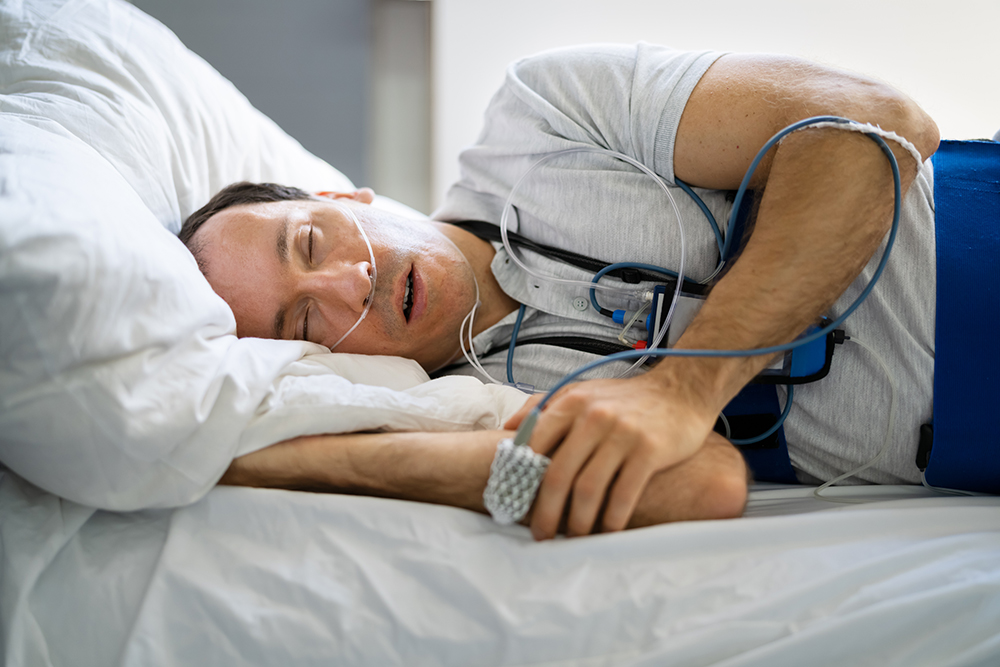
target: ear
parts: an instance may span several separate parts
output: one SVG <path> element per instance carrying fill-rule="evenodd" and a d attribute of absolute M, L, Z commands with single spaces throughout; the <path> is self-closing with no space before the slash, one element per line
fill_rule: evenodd
<path fill-rule="evenodd" d="M 345 192 L 325 191 L 316 193 L 317 196 L 333 199 L 347 199 L 359 202 L 365 204 L 372 204 L 375 194 L 371 188 L 365 187 L 360 189 L 349 192 Z"/>

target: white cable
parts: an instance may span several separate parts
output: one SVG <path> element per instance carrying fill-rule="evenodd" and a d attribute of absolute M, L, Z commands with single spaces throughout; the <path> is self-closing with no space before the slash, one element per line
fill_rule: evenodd
<path fill-rule="evenodd" d="M 474 315 L 479 305 L 478 299 L 472 309 L 465 317 L 461 323 L 459 335 L 460 350 L 468 363 L 490 383 L 499 384 L 499 381 L 489 375 L 482 366 L 475 353 L 472 341 L 473 337 L 472 333 L 473 329 Z M 465 340 L 466 325 L 469 329 L 468 341 Z"/>
<path fill-rule="evenodd" d="M 627 297 L 644 301 L 645 292 L 638 289 L 628 289 L 616 285 L 547 276 L 535 271 L 522 262 L 511 246 L 508 236 L 509 215 L 513 208 L 513 199 L 520 186 L 535 169 L 546 162 L 560 156 L 576 153 L 594 153 L 611 157 L 627 163 L 638 169 L 653 179 L 665 194 L 674 212 L 679 234 L 679 253 L 680 257 L 675 290 L 660 332 L 650 347 L 657 347 L 666 333 L 679 301 L 684 281 L 686 258 L 686 243 L 681 214 L 672 193 L 661 177 L 645 165 L 627 155 L 599 147 L 583 146 L 550 153 L 543 156 L 529 167 L 514 184 L 503 206 L 500 223 L 500 229 L 503 245 L 509 256 L 519 268 L 531 276 L 550 283 L 575 286 L 607 292 L 614 292 Z M 643 356 L 617 377 L 626 377 L 648 360 L 649 356 Z M 492 382 L 497 382 L 483 369 L 466 356 L 469 361 Z"/>
<path fill-rule="evenodd" d="M 843 498 L 838 498 L 820 495 L 822 491 L 831 486 L 872 466 L 882 459 L 888 450 L 894 428 L 896 413 L 896 386 L 895 381 L 886 364 L 870 347 L 859 340 L 853 337 L 848 340 L 857 344 L 867 350 L 877 361 L 889 379 L 891 391 L 891 398 L 889 419 L 884 443 L 875 457 L 865 464 L 826 483 L 814 490 L 814 496 L 823 500 L 845 503 L 859 503 L 865 501 Z M 921 471 L 921 483 L 925 488 L 943 494 L 969 496 L 974 496 L 979 494 L 957 489 L 952 489 L 930 485 L 926 480 L 925 471 Z"/>
<path fill-rule="evenodd" d="M 475 314 L 481 303 L 478 282 L 473 273 L 473 278 L 476 290 L 476 299 L 472 308 L 463 320 L 460 328 L 459 337 L 460 349 L 467 362 L 489 382 L 493 384 L 503 385 L 505 383 L 494 378 L 486 371 L 479 361 L 474 349 L 473 341 L 474 335 L 474 320 Z M 466 323 L 468 323 L 468 348 L 466 348 L 465 341 L 465 335 Z"/>
<path fill-rule="evenodd" d="M 620 286 L 547 276 L 535 271 L 522 262 L 514 252 L 508 238 L 509 215 L 513 208 L 513 199 L 524 180 L 537 168 L 549 160 L 569 154 L 586 152 L 604 155 L 626 162 L 654 179 L 666 195 L 675 214 L 679 232 L 680 248 L 680 266 L 678 270 L 678 295 L 683 282 L 685 253 L 685 240 L 682 222 L 682 217 L 672 194 L 661 178 L 644 164 L 624 154 L 597 147 L 583 146 L 555 152 L 544 155 L 527 169 L 513 186 L 503 206 L 500 223 L 500 231 L 504 247 L 517 266 L 531 276 L 550 283 L 575 286 L 602 291 L 610 291 L 633 298 L 640 298 L 642 293 L 638 290 L 624 288 Z"/>
<path fill-rule="evenodd" d="M 878 453 L 866 463 L 823 484 L 815 489 L 813 494 L 817 499 L 845 503 L 859 503 L 864 501 L 860 500 L 827 496 L 821 495 L 825 489 L 843 480 L 858 474 L 879 462 L 887 452 L 891 443 L 895 425 L 897 405 L 897 391 L 895 379 L 884 361 L 871 347 L 854 337 L 846 339 L 856 344 L 869 352 L 879 364 L 889 381 L 891 394 L 889 414 L 884 441 Z"/>
<path fill-rule="evenodd" d="M 727 440 L 731 440 L 731 436 L 732 434 L 730 425 L 728 419 L 724 414 L 720 412 L 718 417 L 722 422 L 725 428 L 725 437 Z"/>
<path fill-rule="evenodd" d="M 972 492 L 956 489 L 935 486 L 931 485 L 926 481 L 925 470 L 921 472 L 921 482 L 924 487 L 930 490 L 943 494 L 949 495 L 972 496 L 980 495 L 979 494 Z"/>
<path fill-rule="evenodd" d="M 644 305 L 634 313 L 632 317 L 625 326 L 622 331 L 618 336 L 618 340 L 624 345 L 631 346 L 631 344 L 625 337 L 625 336 L 641 316 L 652 303 L 649 303 Z"/>

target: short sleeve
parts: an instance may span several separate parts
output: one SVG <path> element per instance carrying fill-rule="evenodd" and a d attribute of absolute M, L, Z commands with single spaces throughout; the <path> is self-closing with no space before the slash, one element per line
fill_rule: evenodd
<path fill-rule="evenodd" d="M 441 220 L 476 219 L 497 220 L 502 202 L 491 201 L 487 195 L 499 197 L 514 184 L 529 163 L 543 154 L 589 145 L 622 153 L 643 163 L 671 183 L 673 179 L 673 152 L 677 128 L 687 100 L 703 74 L 722 53 L 709 51 L 685 52 L 648 44 L 628 45 L 597 44 L 549 51 L 513 63 L 508 69 L 505 82 L 493 98 L 485 114 L 484 127 L 475 145 L 463 152 L 460 158 L 462 179 L 449 191 L 444 204 L 434 215 Z"/>

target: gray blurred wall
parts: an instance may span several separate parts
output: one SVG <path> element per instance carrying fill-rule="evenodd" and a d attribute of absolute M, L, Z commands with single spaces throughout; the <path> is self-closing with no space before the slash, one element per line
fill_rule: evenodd
<path fill-rule="evenodd" d="M 312 152 L 334 165 L 360 186 L 371 185 L 378 191 L 427 212 L 430 199 L 429 3 L 404 0 L 131 0 L 133 4 L 170 27 L 189 48 L 200 55 L 240 89 L 257 108 L 265 113 Z"/>

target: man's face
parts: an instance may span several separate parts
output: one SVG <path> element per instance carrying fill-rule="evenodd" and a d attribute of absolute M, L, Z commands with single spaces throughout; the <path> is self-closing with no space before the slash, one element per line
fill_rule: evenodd
<path fill-rule="evenodd" d="M 371 289 L 370 254 L 359 231 L 342 206 L 350 206 L 370 239 L 377 268 L 376 286 L 368 316 L 336 348 L 338 352 L 393 355 L 414 359 L 429 371 L 447 364 L 459 350 L 459 325 L 476 301 L 473 271 L 459 249 L 437 230 L 434 223 L 404 219 L 357 201 L 342 200 L 339 205 L 326 199 L 240 205 L 220 212 L 207 221 L 196 234 L 212 288 L 233 308 L 239 336 L 307 340 L 331 347 L 357 322 Z"/>

